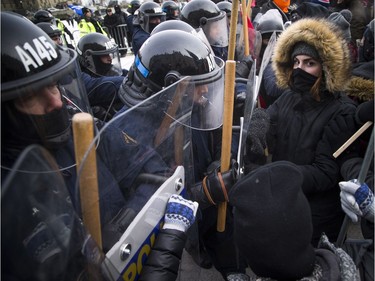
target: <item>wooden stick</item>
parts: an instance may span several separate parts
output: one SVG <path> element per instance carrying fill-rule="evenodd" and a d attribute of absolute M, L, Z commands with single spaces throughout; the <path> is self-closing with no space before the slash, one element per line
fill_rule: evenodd
<path fill-rule="evenodd" d="M 243 25 L 244 41 L 244 54 L 246 57 L 249 56 L 249 39 L 248 32 L 247 17 L 247 13 L 246 0 L 242 0 L 242 21 Z"/>
<path fill-rule="evenodd" d="M 221 158 L 221 172 L 228 171 L 230 167 L 231 155 L 232 131 L 233 116 L 234 96 L 235 76 L 236 62 L 232 60 L 227 60 L 225 68 L 225 83 L 224 102 L 223 125 L 222 139 Z M 218 212 L 217 231 L 221 232 L 225 231 L 226 212 L 227 206 L 227 202 L 223 202 L 218 204 Z"/>
<path fill-rule="evenodd" d="M 254 0 L 250 0 L 248 1 L 247 10 L 248 16 L 251 20 L 252 14 L 252 7 L 253 1 L 256 1 Z"/>
<path fill-rule="evenodd" d="M 229 42 L 228 51 L 228 60 L 234 60 L 235 54 L 236 34 L 238 18 L 238 12 L 239 0 L 233 0 L 232 3 L 231 21 L 230 24 Z"/>
<path fill-rule="evenodd" d="M 78 113 L 74 115 L 72 120 L 74 141 L 75 154 L 77 165 L 77 173 L 79 177 L 80 190 L 80 194 L 82 214 L 84 224 L 100 248 L 102 250 L 102 239 L 101 232 L 100 213 L 98 188 L 96 156 L 94 146 L 88 153 L 88 149 L 93 140 L 94 134 L 94 124 L 93 117 L 87 113 Z M 85 160 L 84 158 L 87 153 L 87 157 Z"/>
<path fill-rule="evenodd" d="M 334 154 L 333 152 L 333 157 L 336 158 L 348 147 L 366 130 L 374 123 L 370 121 L 367 121 L 361 128 L 357 130 L 357 132 L 352 135 Z"/>

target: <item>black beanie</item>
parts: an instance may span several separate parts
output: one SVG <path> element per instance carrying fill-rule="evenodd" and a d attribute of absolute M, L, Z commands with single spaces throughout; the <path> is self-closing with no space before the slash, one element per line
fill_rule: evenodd
<path fill-rule="evenodd" d="M 304 42 L 298 42 L 294 47 L 291 56 L 292 62 L 296 55 L 307 55 L 319 61 L 321 61 L 321 60 L 317 51 L 314 47 Z"/>
<path fill-rule="evenodd" d="M 237 182 L 229 193 L 229 199 L 234 208 L 235 241 L 245 257 L 251 270 L 260 277 L 265 277 L 280 280 L 295 280 L 309 275 L 313 272 L 315 261 L 315 254 L 314 249 L 310 243 L 313 231 L 310 208 L 307 200 L 301 189 L 303 177 L 297 166 L 291 162 L 283 161 L 278 161 L 263 166 L 253 171 Z"/>
<path fill-rule="evenodd" d="M 83 7 L 82 10 L 82 14 L 84 15 L 89 12 L 91 12 L 91 10 L 89 8 L 85 7 Z"/>

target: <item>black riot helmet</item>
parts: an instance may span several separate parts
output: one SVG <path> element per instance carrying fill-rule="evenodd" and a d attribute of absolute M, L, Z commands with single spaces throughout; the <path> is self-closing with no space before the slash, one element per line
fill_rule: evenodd
<path fill-rule="evenodd" d="M 205 24 L 205 20 L 215 18 L 221 16 L 221 11 L 215 3 L 210 0 L 199 0 L 197 1 L 191 1 L 187 3 L 184 7 L 181 12 L 181 19 L 196 28 L 200 27 Z"/>
<path fill-rule="evenodd" d="M 63 41 L 61 38 L 62 33 L 60 29 L 56 26 L 50 23 L 45 22 L 41 22 L 36 25 L 43 30 L 55 43 L 59 45 L 63 45 Z"/>
<path fill-rule="evenodd" d="M 75 101 L 79 100 L 80 94 L 87 101 L 85 91 L 77 71 L 76 54 L 73 50 L 63 48 L 54 43 L 45 32 L 23 16 L 9 12 L 1 12 L 2 33 L 1 48 L 1 100 L 2 108 L 1 112 L 2 122 L 2 143 L 4 147 L 21 148 L 33 143 L 38 143 L 51 147 L 65 142 L 70 136 L 70 121 L 65 100 L 66 92 L 69 88 L 70 100 L 74 100 L 72 96 L 77 95 Z M 53 88 L 62 106 L 51 111 L 40 111 L 36 113 L 30 108 L 26 107 L 27 103 L 32 98 L 42 98 L 44 91 Z M 23 105 L 28 111 L 20 109 Z"/>
<path fill-rule="evenodd" d="M 154 18 L 159 18 L 160 22 L 159 23 L 165 21 L 166 19 L 166 15 L 164 11 L 163 13 L 161 6 L 158 4 L 154 2 L 144 2 L 139 8 L 137 11 L 137 21 L 144 31 L 151 33 L 152 31 L 158 23 L 157 22 L 156 24 L 152 22 Z"/>
<path fill-rule="evenodd" d="M 43 10 L 38 10 L 34 15 L 34 23 L 44 22 L 48 22 L 52 23 L 54 19 L 54 17 L 49 11 Z"/>
<path fill-rule="evenodd" d="M 212 46 L 221 47 L 227 47 L 229 39 L 228 28 L 228 21 L 225 12 L 220 10 L 216 4 L 210 0 L 195 0 L 187 3 L 181 11 L 180 19 L 190 24 L 195 28 L 202 28 L 208 40 Z"/>
<path fill-rule="evenodd" d="M 97 76 L 118 76 L 122 75 L 121 65 L 118 47 L 119 46 L 106 36 L 100 33 L 89 33 L 80 39 L 77 45 L 76 50 L 79 55 L 79 60 L 82 70 L 86 72 L 91 75 Z"/>
<path fill-rule="evenodd" d="M 176 2 L 172 1 L 164 1 L 162 5 L 162 11 L 166 13 L 166 20 L 168 20 L 175 19 L 173 20 L 179 19 L 180 11 L 179 5 Z"/>
<path fill-rule="evenodd" d="M 161 31 L 168 30 L 178 30 L 185 31 L 191 33 L 195 32 L 195 30 L 192 26 L 187 23 L 180 20 L 167 20 L 169 21 L 165 21 L 156 26 L 151 33 L 151 35 L 152 35 Z"/>
<path fill-rule="evenodd" d="M 223 98 L 223 71 L 224 63 L 220 58 L 214 57 L 213 53 L 201 39 L 194 35 L 185 31 L 177 30 L 165 30 L 154 34 L 147 39 L 144 43 L 136 56 L 133 64 L 119 91 L 119 95 L 122 101 L 129 107 L 136 105 L 162 89 L 178 81 L 184 77 L 189 76 L 196 87 L 203 87 L 210 90 L 201 97 L 206 101 L 210 101 L 210 104 L 220 104 L 216 107 L 216 113 L 210 112 L 212 114 L 222 114 L 221 110 Z M 216 118 L 210 118 L 206 117 L 206 120 L 222 120 L 216 116 Z M 207 122 L 207 126 L 211 126 L 213 123 Z M 212 127 L 215 127 L 221 124 L 217 124 Z"/>
<path fill-rule="evenodd" d="M 218 3 L 217 4 L 218 8 L 226 13 L 227 17 L 230 18 L 231 16 L 232 7 L 232 3 L 227 1 L 222 1 Z"/>
<path fill-rule="evenodd" d="M 141 6 L 141 2 L 138 0 L 132 0 L 128 6 L 127 10 L 130 14 L 134 14 L 135 11 Z"/>

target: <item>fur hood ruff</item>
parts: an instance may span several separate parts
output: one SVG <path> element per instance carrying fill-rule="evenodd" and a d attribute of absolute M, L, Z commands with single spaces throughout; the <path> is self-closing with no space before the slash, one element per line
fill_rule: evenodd
<path fill-rule="evenodd" d="M 284 31 L 280 35 L 276 44 L 272 60 L 272 65 L 277 79 L 277 83 L 280 88 L 288 88 L 288 78 L 292 72 L 293 62 L 291 57 L 294 47 L 297 42 L 303 41 L 314 47 L 317 51 L 322 61 L 324 77 L 325 87 L 329 92 L 341 91 L 344 90 L 349 80 L 351 67 L 350 54 L 345 39 L 343 39 L 342 34 L 332 23 L 324 19 L 318 19 L 306 18 L 298 21 L 292 24 Z"/>

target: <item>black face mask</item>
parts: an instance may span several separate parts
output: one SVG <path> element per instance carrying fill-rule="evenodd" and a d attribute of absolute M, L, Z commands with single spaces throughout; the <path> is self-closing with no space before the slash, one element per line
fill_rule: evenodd
<path fill-rule="evenodd" d="M 293 79 L 291 87 L 294 91 L 302 93 L 309 92 L 317 80 L 319 78 L 315 76 L 308 73 L 300 68 L 295 68 L 297 69 L 293 69 L 292 75 L 292 79 Z"/>

